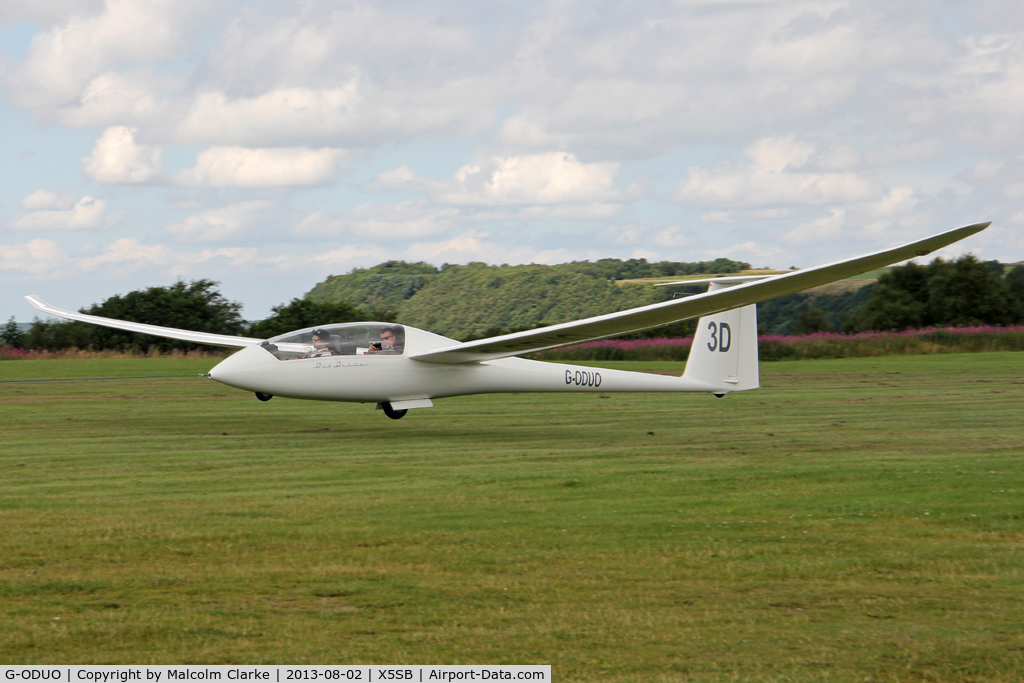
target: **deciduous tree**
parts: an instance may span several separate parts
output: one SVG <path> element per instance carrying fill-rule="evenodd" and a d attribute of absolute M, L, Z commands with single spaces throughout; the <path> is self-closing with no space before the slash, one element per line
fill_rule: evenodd
<path fill-rule="evenodd" d="M 1022 312 L 1011 292 L 1011 286 L 1017 287 L 1017 275 L 1012 281 L 1004 280 L 1001 266 L 994 262 L 982 262 L 972 255 L 964 255 L 954 261 L 936 259 L 926 266 L 911 264 L 893 268 L 881 275 L 871 297 L 857 313 L 857 328 L 864 330 L 882 330 L 918 328 L 940 326 L 1004 325 L 1022 321 Z"/>

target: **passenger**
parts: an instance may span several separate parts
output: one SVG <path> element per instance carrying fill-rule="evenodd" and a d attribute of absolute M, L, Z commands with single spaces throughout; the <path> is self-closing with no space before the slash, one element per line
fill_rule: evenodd
<path fill-rule="evenodd" d="M 302 358 L 311 358 L 335 355 L 334 351 L 329 350 L 328 345 L 330 338 L 326 330 L 320 328 L 312 330 L 312 341 L 314 349 L 306 353 Z"/>
<path fill-rule="evenodd" d="M 401 326 L 383 328 L 380 333 L 380 342 L 372 343 L 366 353 L 368 354 L 401 355 L 404 350 L 404 340 Z"/>

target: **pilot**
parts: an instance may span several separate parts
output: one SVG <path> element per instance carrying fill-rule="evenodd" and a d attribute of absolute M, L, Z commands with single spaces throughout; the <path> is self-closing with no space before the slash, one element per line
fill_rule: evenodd
<path fill-rule="evenodd" d="M 328 344 L 330 337 L 326 330 L 320 328 L 312 330 L 312 341 L 314 349 L 306 353 L 302 358 L 311 358 L 335 355 L 333 351 L 328 348 Z"/>
<path fill-rule="evenodd" d="M 370 354 L 401 355 L 404 349 L 404 340 L 402 337 L 402 328 L 399 326 L 383 328 L 380 333 L 381 341 L 370 346 L 366 353 Z"/>

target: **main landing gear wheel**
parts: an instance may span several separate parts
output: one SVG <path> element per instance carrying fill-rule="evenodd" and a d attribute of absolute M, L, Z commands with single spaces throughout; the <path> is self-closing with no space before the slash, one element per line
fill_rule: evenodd
<path fill-rule="evenodd" d="M 400 419 L 405 416 L 408 411 L 407 409 L 399 410 L 393 409 L 389 401 L 382 404 L 382 409 L 386 416 L 392 419 Z"/>
<path fill-rule="evenodd" d="M 274 397 L 272 395 L 259 392 L 255 392 L 255 396 L 261 401 L 265 402 L 270 400 Z"/>

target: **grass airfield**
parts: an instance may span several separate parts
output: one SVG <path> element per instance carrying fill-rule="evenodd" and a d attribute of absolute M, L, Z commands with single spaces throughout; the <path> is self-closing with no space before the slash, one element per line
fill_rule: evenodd
<path fill-rule="evenodd" d="M 516 395 L 451 398 L 392 422 L 370 406 L 256 398 L 203 378 L 0 384 L 0 663 L 549 663 L 558 681 L 1021 681 L 1024 665 L 1024 354 L 1009 352 L 762 363 L 762 390 L 729 396 L 636 394 Z M 0 379 L 201 373 L 215 361 L 182 359 L 2 361 Z M 612 362 L 596 366 L 680 373 L 682 363 Z"/>

